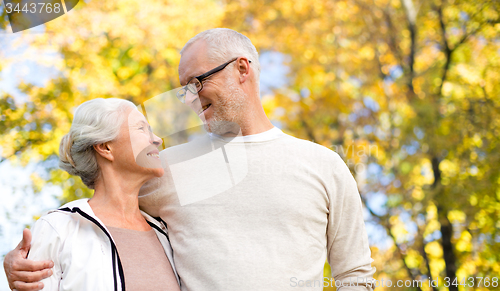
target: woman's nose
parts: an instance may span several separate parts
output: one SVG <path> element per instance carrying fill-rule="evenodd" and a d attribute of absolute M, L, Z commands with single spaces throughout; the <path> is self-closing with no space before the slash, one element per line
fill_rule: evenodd
<path fill-rule="evenodd" d="M 163 141 L 162 140 L 162 139 L 157 136 L 153 133 L 151 133 L 151 138 L 150 142 L 156 145 L 157 146 L 161 145 Z"/>

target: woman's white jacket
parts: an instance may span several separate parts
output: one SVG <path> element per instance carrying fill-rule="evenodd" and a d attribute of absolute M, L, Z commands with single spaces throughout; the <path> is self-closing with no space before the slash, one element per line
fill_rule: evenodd
<path fill-rule="evenodd" d="M 125 282 L 121 262 L 113 239 L 106 227 L 95 215 L 88 203 L 88 199 L 81 199 L 66 204 L 42 217 L 36 222 L 32 230 L 33 238 L 31 249 L 28 258 L 34 260 L 52 260 L 54 264 L 52 276 L 43 280 L 45 290 L 125 290 Z M 143 215 L 154 230 L 166 254 L 179 284 L 179 279 L 174 265 L 173 254 L 169 241 L 166 225 L 161 219 L 157 220 L 142 211 Z"/>

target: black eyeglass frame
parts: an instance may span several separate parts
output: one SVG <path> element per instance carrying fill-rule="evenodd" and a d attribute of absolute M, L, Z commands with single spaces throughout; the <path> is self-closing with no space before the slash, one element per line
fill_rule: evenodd
<path fill-rule="evenodd" d="M 203 81 L 212 75 L 220 71 L 221 71 L 231 63 L 235 61 L 241 57 L 237 57 L 205 73 L 198 76 L 196 76 L 190 79 L 185 86 L 184 86 L 178 91 L 176 95 L 179 100 L 183 103 L 185 102 L 185 98 L 187 91 L 191 92 L 193 94 L 198 94 L 203 88 Z M 200 89 L 195 92 L 192 91 L 189 86 L 190 82 L 194 79 L 197 79 L 200 84 Z M 251 63 L 251 60 L 248 60 L 249 63 Z"/>

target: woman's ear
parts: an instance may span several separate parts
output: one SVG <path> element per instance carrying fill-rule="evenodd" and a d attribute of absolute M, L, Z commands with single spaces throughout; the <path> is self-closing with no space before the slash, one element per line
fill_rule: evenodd
<path fill-rule="evenodd" d="M 106 159 L 110 161 L 114 161 L 114 157 L 110 148 L 109 143 L 104 143 L 96 145 L 93 146 L 95 151 L 97 152 L 97 154 Z"/>

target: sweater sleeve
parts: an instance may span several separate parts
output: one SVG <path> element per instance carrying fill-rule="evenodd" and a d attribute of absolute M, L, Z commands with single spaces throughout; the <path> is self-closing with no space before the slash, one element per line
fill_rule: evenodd
<path fill-rule="evenodd" d="M 60 261 L 59 259 L 62 242 L 61 238 L 58 232 L 54 229 L 52 225 L 42 217 L 35 224 L 32 228 L 32 242 L 31 249 L 28 256 L 28 259 L 33 260 L 51 260 L 54 262 L 53 275 L 41 281 L 44 285 L 43 291 L 59 290 L 59 286 L 62 276 L 62 271 Z"/>
<path fill-rule="evenodd" d="M 371 252 L 369 247 L 367 234 L 363 218 L 362 205 L 356 182 L 353 177 L 348 168 L 341 158 L 336 154 L 336 159 L 333 176 L 333 183 L 329 192 L 330 204 L 327 231 L 327 241 L 328 261 L 331 267 L 332 275 L 336 282 L 336 286 L 342 286 L 336 290 L 346 291 L 365 290 L 372 290 L 373 275 L 375 271 L 375 267 L 371 267 Z"/>

